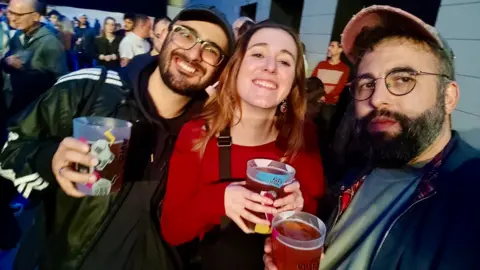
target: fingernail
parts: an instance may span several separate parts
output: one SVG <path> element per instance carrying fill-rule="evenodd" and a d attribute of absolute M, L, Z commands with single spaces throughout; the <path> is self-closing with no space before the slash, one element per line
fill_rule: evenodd
<path fill-rule="evenodd" d="M 89 178 L 89 182 L 93 182 L 92 183 L 96 181 L 97 179 L 98 178 L 94 175 L 91 175 Z"/>
<path fill-rule="evenodd" d="M 100 161 L 96 158 L 93 158 L 90 163 L 92 167 L 93 166 L 96 166 L 99 162 Z"/>

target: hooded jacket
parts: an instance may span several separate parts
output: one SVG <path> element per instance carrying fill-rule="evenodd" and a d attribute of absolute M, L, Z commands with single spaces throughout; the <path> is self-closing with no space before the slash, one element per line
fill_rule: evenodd
<path fill-rule="evenodd" d="M 143 178 L 152 154 L 159 155 L 155 150 L 155 144 L 162 143 L 167 145 L 160 157 L 160 163 L 167 164 L 170 157 L 177 134 L 170 132 L 163 121 L 150 115 L 144 105 L 139 88 L 138 80 L 143 69 L 150 65 L 156 65 L 156 58 L 147 58 L 125 74 L 108 71 L 105 81 L 88 115 L 112 117 L 129 121 L 133 124 L 128 154 L 125 164 L 124 183 L 121 191 L 114 195 L 77 199 L 67 196 L 58 186 L 51 169 L 51 162 L 61 140 L 72 135 L 72 120 L 77 117 L 98 83 L 102 71 L 97 68 L 80 70 L 60 78 L 53 88 L 40 98 L 29 112 L 22 116 L 9 130 L 9 141 L 0 156 L 0 174 L 13 182 L 18 192 L 33 202 L 42 201 L 42 211 L 36 222 L 43 223 L 42 234 L 46 235 L 46 241 L 33 248 L 36 239 L 20 247 L 31 251 L 19 252 L 22 256 L 17 256 L 17 264 L 40 260 L 40 269 L 60 269 L 65 270 L 81 268 L 84 261 L 104 232 L 136 182 Z M 159 221 L 159 206 L 164 194 L 168 166 L 163 166 L 156 173 L 155 177 L 160 180 L 152 200 L 152 220 Z M 203 103 L 199 100 L 189 107 L 188 114 L 193 114 L 201 108 Z M 165 262 L 165 266 L 153 269 L 175 269 L 175 262 Z M 160 254 L 169 254 L 173 251 L 166 245 Z M 17 269 L 32 269 L 34 268 L 17 266 Z M 176 256 L 168 256 L 167 261 Z M 29 241 L 27 234 L 25 242 Z"/>
<path fill-rule="evenodd" d="M 6 72 L 10 74 L 10 78 L 14 99 L 10 115 L 15 114 L 37 98 L 51 87 L 59 77 L 67 73 L 68 71 L 64 46 L 58 38 L 47 26 L 42 24 L 38 30 L 25 43 L 25 34 L 21 31 L 17 31 L 10 41 L 10 49 L 4 58 L 14 55 L 18 56 L 24 63 L 21 69 L 16 69 L 10 66 L 3 60 L 3 67 Z"/>

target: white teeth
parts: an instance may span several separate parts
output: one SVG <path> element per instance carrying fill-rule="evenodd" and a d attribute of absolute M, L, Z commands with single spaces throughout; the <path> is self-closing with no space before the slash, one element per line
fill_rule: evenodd
<path fill-rule="evenodd" d="M 182 61 L 180 61 L 179 64 L 180 67 L 186 71 L 190 73 L 194 73 L 196 70 L 196 69 L 189 66 L 184 62 Z"/>
<path fill-rule="evenodd" d="M 272 89 L 276 89 L 276 85 L 275 84 L 264 81 L 262 81 L 256 80 L 255 83 L 256 84 L 263 87 Z"/>

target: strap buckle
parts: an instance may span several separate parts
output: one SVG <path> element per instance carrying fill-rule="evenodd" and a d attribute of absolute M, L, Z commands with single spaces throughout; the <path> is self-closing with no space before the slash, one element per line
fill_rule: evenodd
<path fill-rule="evenodd" d="M 231 136 L 223 136 L 221 135 L 217 137 L 217 146 L 220 147 L 230 147 L 232 144 L 232 140 Z"/>

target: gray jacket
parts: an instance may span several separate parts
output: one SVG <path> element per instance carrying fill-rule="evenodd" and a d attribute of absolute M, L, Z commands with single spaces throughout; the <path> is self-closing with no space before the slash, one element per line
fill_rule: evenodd
<path fill-rule="evenodd" d="M 67 66 L 65 49 L 58 37 L 46 26 L 42 25 L 26 43 L 25 40 L 25 34 L 21 31 L 17 31 L 10 41 L 10 49 L 5 58 L 14 55 L 18 56 L 24 63 L 23 68 L 17 69 L 10 66 L 3 59 L 2 64 L 5 71 L 11 75 L 11 83 L 14 101 L 12 110 L 11 115 L 16 113 L 35 99 L 51 87 L 56 82 L 57 78 L 67 73 Z"/>

